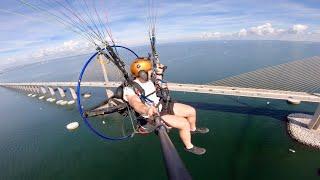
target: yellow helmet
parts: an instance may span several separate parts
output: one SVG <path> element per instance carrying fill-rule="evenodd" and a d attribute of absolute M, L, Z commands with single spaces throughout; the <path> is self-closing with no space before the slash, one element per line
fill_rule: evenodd
<path fill-rule="evenodd" d="M 148 72 L 148 71 L 152 69 L 152 64 L 150 59 L 144 58 L 139 58 L 135 59 L 132 63 L 130 67 L 131 73 L 136 77 L 140 76 L 139 75 L 139 72 L 142 71 Z"/>

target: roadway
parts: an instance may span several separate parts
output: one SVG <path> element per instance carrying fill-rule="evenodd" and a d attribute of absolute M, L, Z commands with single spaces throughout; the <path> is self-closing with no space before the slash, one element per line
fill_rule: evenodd
<path fill-rule="evenodd" d="M 260 89 L 250 88 L 228 87 L 224 86 L 204 85 L 190 84 L 172 83 L 168 83 L 168 88 L 172 91 L 187 92 L 200 93 L 221 95 L 238 96 L 260 98 L 274 99 L 287 100 L 292 99 L 300 101 L 309 102 L 313 102 L 320 103 L 320 94 L 312 94 L 304 92 L 299 92 L 278 90 L 274 90 Z M 73 87 L 77 86 L 77 82 L 32 82 L 28 83 L 26 82 L 24 83 L 0 83 L 0 86 L 9 87 L 14 88 L 20 86 L 26 86 L 47 87 Z M 87 87 L 117 87 L 121 85 L 121 82 L 107 82 L 109 83 L 101 82 L 82 82 L 80 86 Z"/>

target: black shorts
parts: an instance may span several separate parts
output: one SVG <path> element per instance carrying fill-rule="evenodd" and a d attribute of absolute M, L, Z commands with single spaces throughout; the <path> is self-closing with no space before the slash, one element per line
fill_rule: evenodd
<path fill-rule="evenodd" d="M 176 104 L 176 101 L 169 101 L 168 106 L 169 107 L 165 108 L 166 105 L 165 102 L 162 101 L 161 103 L 162 107 L 162 109 L 160 113 L 161 116 L 166 115 L 174 115 L 174 111 L 173 108 L 175 102 Z"/>

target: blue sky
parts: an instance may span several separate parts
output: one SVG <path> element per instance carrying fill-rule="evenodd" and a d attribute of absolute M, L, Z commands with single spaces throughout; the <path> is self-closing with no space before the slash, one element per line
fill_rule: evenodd
<path fill-rule="evenodd" d="M 155 1 L 157 8 L 157 23 L 156 27 L 158 42 L 163 43 L 167 42 L 201 40 L 241 40 L 245 39 L 254 40 L 277 40 L 300 41 L 320 41 L 320 2 L 316 0 L 246 0 L 210 1 L 206 0 L 186 1 L 162 0 L 164 1 Z M 0 5 L 0 59 L 0 69 L 13 65 L 65 56 L 94 51 L 93 47 L 85 40 L 75 33 L 68 30 L 43 11 L 38 11 L 30 8 L 17 0 L 1 0 Z M 108 16 L 108 24 L 117 43 L 130 46 L 148 44 L 148 1 L 133 0 L 129 1 L 107 0 L 108 1 L 96 0 L 88 1 L 88 5 L 95 5 L 99 14 L 105 23 Z M 36 4 L 42 1 L 41 8 L 60 14 L 67 10 L 62 8 L 53 2 L 69 3 L 78 11 L 82 13 L 83 8 L 80 4 L 83 0 L 22 0 Z"/>

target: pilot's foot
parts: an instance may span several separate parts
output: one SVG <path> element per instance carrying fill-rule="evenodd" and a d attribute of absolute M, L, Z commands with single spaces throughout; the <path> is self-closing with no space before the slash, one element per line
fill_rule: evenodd
<path fill-rule="evenodd" d="M 191 134 L 196 134 L 197 133 L 204 134 L 209 132 L 209 129 L 205 127 L 197 127 L 196 130 L 192 131 L 191 130 Z"/>
<path fill-rule="evenodd" d="M 199 147 L 195 146 L 193 146 L 193 147 L 189 149 L 185 148 L 184 147 L 185 151 L 187 151 L 197 155 L 202 155 L 206 153 L 206 149 L 204 148 Z"/>

